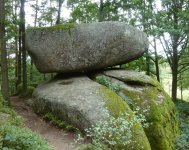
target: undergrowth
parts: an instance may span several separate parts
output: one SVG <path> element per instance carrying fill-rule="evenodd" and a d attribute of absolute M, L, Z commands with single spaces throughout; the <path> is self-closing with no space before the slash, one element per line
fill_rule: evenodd
<path fill-rule="evenodd" d="M 189 102 L 184 101 L 180 100 L 178 100 L 175 102 L 175 106 L 177 107 L 178 112 L 177 116 L 178 116 L 179 127 L 181 135 L 177 138 L 175 145 L 176 150 L 188 150 L 189 148 Z"/>
<path fill-rule="evenodd" d="M 9 107 L 2 104 L 2 98 L 0 95 L 0 111 L 1 113 L 10 114 L 10 119 L 9 117 L 8 121 L 0 121 L 0 149 L 5 150 L 52 150 L 55 148 L 50 147 L 48 143 L 42 140 L 42 139 L 37 133 L 33 132 L 28 128 L 24 127 L 22 127 L 23 120 L 21 116 L 18 116 L 14 110 Z"/>
<path fill-rule="evenodd" d="M 120 82 L 115 86 L 110 83 L 106 78 L 104 75 L 102 76 L 97 76 L 96 78 L 96 82 L 97 82 L 107 87 L 111 90 L 115 92 L 117 95 L 120 90 L 121 86 L 121 82 Z"/>
<path fill-rule="evenodd" d="M 136 103 L 132 103 L 133 107 L 133 114 L 132 116 L 129 112 L 129 107 L 127 107 L 124 113 L 120 112 L 120 116 L 117 118 L 115 118 L 108 113 L 107 107 L 104 111 L 103 114 L 103 118 L 94 126 L 88 129 L 85 129 L 86 133 L 86 136 L 92 138 L 92 140 L 93 144 L 81 145 L 82 146 L 75 148 L 78 150 L 103 150 L 101 149 L 108 150 L 113 150 L 122 149 L 128 146 L 130 150 L 131 149 L 135 149 L 135 147 L 130 147 L 131 142 L 132 143 L 137 144 L 136 141 L 131 141 L 133 132 L 137 132 L 138 131 L 133 131 L 132 128 L 136 123 L 142 127 L 142 128 L 146 128 L 150 125 L 146 121 L 146 120 L 145 116 L 138 112 L 143 111 L 144 113 L 148 111 L 149 111 L 150 107 L 146 108 L 147 109 L 140 110 L 140 108 L 136 106 Z M 106 78 L 105 76 L 100 76 L 96 78 L 96 81 L 101 84 L 106 86 L 113 91 L 118 94 L 119 90 L 120 92 L 120 87 L 121 83 L 118 83 L 116 86 L 111 84 Z M 82 144 L 79 142 L 84 140 L 84 138 L 82 138 L 80 134 L 78 134 L 78 138 L 74 139 L 75 143 L 70 143 L 70 147 L 75 147 L 75 144 Z M 145 149 L 142 147 L 141 145 L 141 149 Z"/>
<path fill-rule="evenodd" d="M 78 128 L 74 127 L 74 126 L 69 124 L 65 121 L 60 120 L 56 115 L 55 117 L 52 113 L 48 113 L 44 115 L 41 115 L 42 117 L 43 118 L 49 121 L 50 121 L 50 123 L 57 126 L 62 128 L 66 128 L 67 131 L 76 131 L 80 132 Z"/>
<path fill-rule="evenodd" d="M 142 115 L 135 115 L 137 114 L 139 110 L 135 110 L 133 115 L 129 114 L 129 108 L 127 107 L 125 112 L 124 113 L 120 113 L 120 115 L 118 118 L 114 118 L 114 117 L 110 115 L 107 109 L 103 111 L 103 117 L 96 125 L 91 128 L 87 129 L 85 129 L 86 133 L 86 136 L 92 138 L 93 145 L 84 145 L 79 148 L 79 150 L 103 150 L 101 149 L 108 150 L 114 150 L 121 149 L 124 147 L 129 147 L 131 143 L 137 144 L 136 141 L 131 141 L 133 132 L 138 132 L 132 130 L 132 127 L 137 124 L 141 126 L 143 128 L 147 128 L 149 125 L 146 121 L 145 117 Z M 70 147 L 75 147 L 75 144 L 79 143 L 80 144 L 79 142 L 84 140 L 85 139 L 80 136 L 80 134 L 78 134 L 78 138 L 73 140 L 76 142 L 70 144 Z M 134 147 L 130 147 L 130 149 L 135 149 Z M 141 149 L 145 149 L 142 146 Z M 130 118 L 129 120 L 125 118 Z"/>

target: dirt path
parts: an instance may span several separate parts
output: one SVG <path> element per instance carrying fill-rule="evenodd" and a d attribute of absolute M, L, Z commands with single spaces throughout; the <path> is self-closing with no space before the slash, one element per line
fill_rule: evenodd
<path fill-rule="evenodd" d="M 38 133 L 45 141 L 49 142 L 50 145 L 54 147 L 58 150 L 74 150 L 68 146 L 71 144 L 69 143 L 73 142 L 76 137 L 76 133 L 72 132 L 68 132 L 64 129 L 61 129 L 57 127 L 52 125 L 49 123 L 45 121 L 38 115 L 33 112 L 32 108 L 28 107 L 29 106 L 24 106 L 25 100 L 23 99 L 21 99 L 17 96 L 13 96 L 12 98 L 11 96 L 11 101 L 14 105 L 15 106 L 14 109 L 18 114 L 24 118 L 24 126 L 28 127 L 29 128 L 33 131 L 38 132 Z M 24 108 L 28 108 L 28 110 L 26 109 Z"/>

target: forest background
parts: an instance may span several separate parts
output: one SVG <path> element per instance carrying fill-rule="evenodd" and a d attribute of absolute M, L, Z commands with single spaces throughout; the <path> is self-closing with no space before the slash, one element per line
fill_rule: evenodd
<path fill-rule="evenodd" d="M 26 96 L 28 92 L 28 85 L 35 83 L 39 85 L 45 81 L 53 77 L 56 74 L 43 74 L 38 72 L 32 60 L 27 53 L 25 47 L 25 33 L 36 27 L 42 27 L 68 23 L 88 23 L 108 21 L 117 21 L 126 23 L 132 25 L 141 30 L 149 37 L 150 43 L 150 49 L 139 59 L 122 65 L 122 68 L 129 68 L 143 73 L 157 79 L 169 95 L 176 101 L 177 98 L 184 99 L 189 101 L 189 20 L 189 0 L 66 0 L 45 0 L 41 1 L 37 0 L 4 0 L 0 0 L 0 35 L 1 68 L 0 81 L 2 88 L 1 88 L 4 99 L 8 101 L 10 100 L 9 95 L 14 94 L 17 90 L 17 86 L 22 83 L 23 85 L 23 96 Z M 67 18 L 61 16 L 65 13 L 69 10 L 70 14 Z M 33 23 L 28 24 L 26 20 L 29 20 Z M 158 6 L 160 3 L 161 7 Z"/>

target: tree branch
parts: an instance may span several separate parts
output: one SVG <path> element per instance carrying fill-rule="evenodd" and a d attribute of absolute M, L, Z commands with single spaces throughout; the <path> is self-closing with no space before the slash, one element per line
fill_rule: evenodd
<path fill-rule="evenodd" d="M 171 68 L 172 70 L 172 63 L 165 48 L 161 39 L 162 38 L 158 38 L 160 39 L 160 43 L 161 43 L 164 51 L 166 55 L 168 61 Z"/>

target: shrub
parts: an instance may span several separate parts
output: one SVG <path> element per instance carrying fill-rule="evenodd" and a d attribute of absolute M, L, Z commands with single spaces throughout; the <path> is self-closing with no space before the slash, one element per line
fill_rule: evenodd
<path fill-rule="evenodd" d="M 78 129 L 72 125 L 69 124 L 65 121 L 61 121 L 60 118 L 59 120 L 57 116 L 55 116 L 51 113 L 46 113 L 48 114 L 42 115 L 42 119 L 43 118 L 49 121 L 50 121 L 51 124 L 56 125 L 62 128 L 65 128 L 69 131 L 75 131 L 75 130 L 79 131 L 79 129 Z"/>
<path fill-rule="evenodd" d="M 18 85 L 17 88 L 17 96 L 18 94 L 20 98 L 23 98 L 24 97 L 23 94 L 23 83 L 22 83 Z M 28 89 L 27 93 L 27 96 L 26 97 L 31 97 L 33 92 L 35 89 L 33 86 L 27 86 L 27 91 Z"/>
<path fill-rule="evenodd" d="M 189 148 L 189 102 L 184 101 L 180 100 L 178 100 L 175 102 L 175 106 L 177 107 L 178 112 L 177 116 L 178 116 L 179 127 L 181 135 L 176 139 L 176 141 L 175 146 L 176 150 L 188 150 Z"/>
<path fill-rule="evenodd" d="M 110 83 L 106 78 L 106 76 L 102 75 L 104 76 L 97 76 L 96 78 L 96 82 L 97 82 L 107 87 L 111 90 L 115 92 L 117 95 L 120 90 L 121 82 L 119 83 L 115 86 Z"/>
<path fill-rule="evenodd" d="M 43 141 L 41 137 L 36 133 L 27 128 L 22 128 L 22 125 L 23 121 L 22 117 L 17 115 L 16 112 L 7 106 L 3 105 L 0 102 L 0 112 L 6 113 L 11 115 L 11 118 L 7 121 L 9 122 L 0 122 L 0 149 L 5 150 L 42 150 L 44 149 L 49 150 L 53 149 L 53 148 L 49 146 L 47 142 Z"/>
<path fill-rule="evenodd" d="M 135 109 L 134 114 L 134 115 L 130 116 L 129 112 L 129 108 L 127 107 L 125 112 L 124 114 L 120 113 L 120 115 L 117 119 L 110 115 L 107 109 L 104 111 L 103 115 L 104 117 L 94 126 L 91 127 L 93 128 L 85 129 L 87 136 L 92 138 L 92 141 L 94 145 L 91 149 L 99 149 L 99 150 L 103 149 L 108 150 L 114 150 L 119 149 L 124 147 L 128 147 L 130 143 L 135 143 L 135 141 L 132 141 L 132 133 L 137 131 L 132 131 L 132 128 L 136 123 L 141 124 L 142 128 L 147 128 L 149 124 L 145 122 L 147 121 L 143 115 L 136 115 L 139 111 L 139 108 Z M 75 148 L 75 144 L 84 139 L 79 134 L 77 139 L 74 139 L 75 143 L 71 143 L 70 146 Z M 129 120 L 124 118 L 127 116 L 127 118 L 132 118 Z M 86 147 L 90 148 L 86 144 L 85 148 Z"/>
<path fill-rule="evenodd" d="M 54 148 L 49 147 L 47 142 L 43 141 L 41 137 L 36 133 L 31 131 L 30 129 L 26 128 L 22 128 L 19 126 L 12 125 L 9 123 L 8 123 L 0 126 L 0 130 L 1 130 L 0 134 L 1 140 L 1 149 L 10 149 L 33 150 L 41 150 L 45 149 L 49 150 Z"/>
<path fill-rule="evenodd" d="M 84 145 L 77 149 L 82 149 L 80 150 L 87 149 L 95 150 L 108 149 L 119 149 L 123 147 L 128 147 L 130 143 L 133 143 L 137 141 L 132 141 L 132 133 L 133 131 L 131 130 L 134 124 L 136 123 L 140 124 L 143 128 L 147 128 L 149 124 L 146 121 L 145 115 L 141 115 L 143 114 L 149 111 L 150 107 L 150 105 L 148 108 L 141 110 L 137 105 L 130 100 L 130 104 L 132 105 L 133 109 L 133 114 L 135 115 L 130 116 L 129 112 L 128 114 L 129 108 L 127 107 L 125 112 L 124 114 L 120 113 L 120 115 L 117 119 L 112 116 L 108 113 L 108 110 L 105 110 L 103 116 L 104 116 L 96 125 L 91 128 L 84 130 L 87 132 L 87 136 L 91 137 L 94 145 L 91 148 L 91 145 Z M 118 93 L 121 89 L 121 82 L 116 85 L 112 85 L 106 78 L 105 76 L 98 76 L 96 79 L 97 82 L 107 87 L 116 93 L 119 94 L 120 97 L 124 98 L 123 96 Z M 78 142 L 85 139 L 80 136 L 79 134 L 77 139 L 74 139 L 75 143 L 79 143 Z M 74 142 L 70 144 L 71 147 L 75 147 L 75 146 Z M 126 116 L 131 119 L 129 121 L 124 117 Z M 142 110 L 143 112 L 142 114 L 141 114 Z M 138 100 L 140 99 L 135 99 Z"/>

